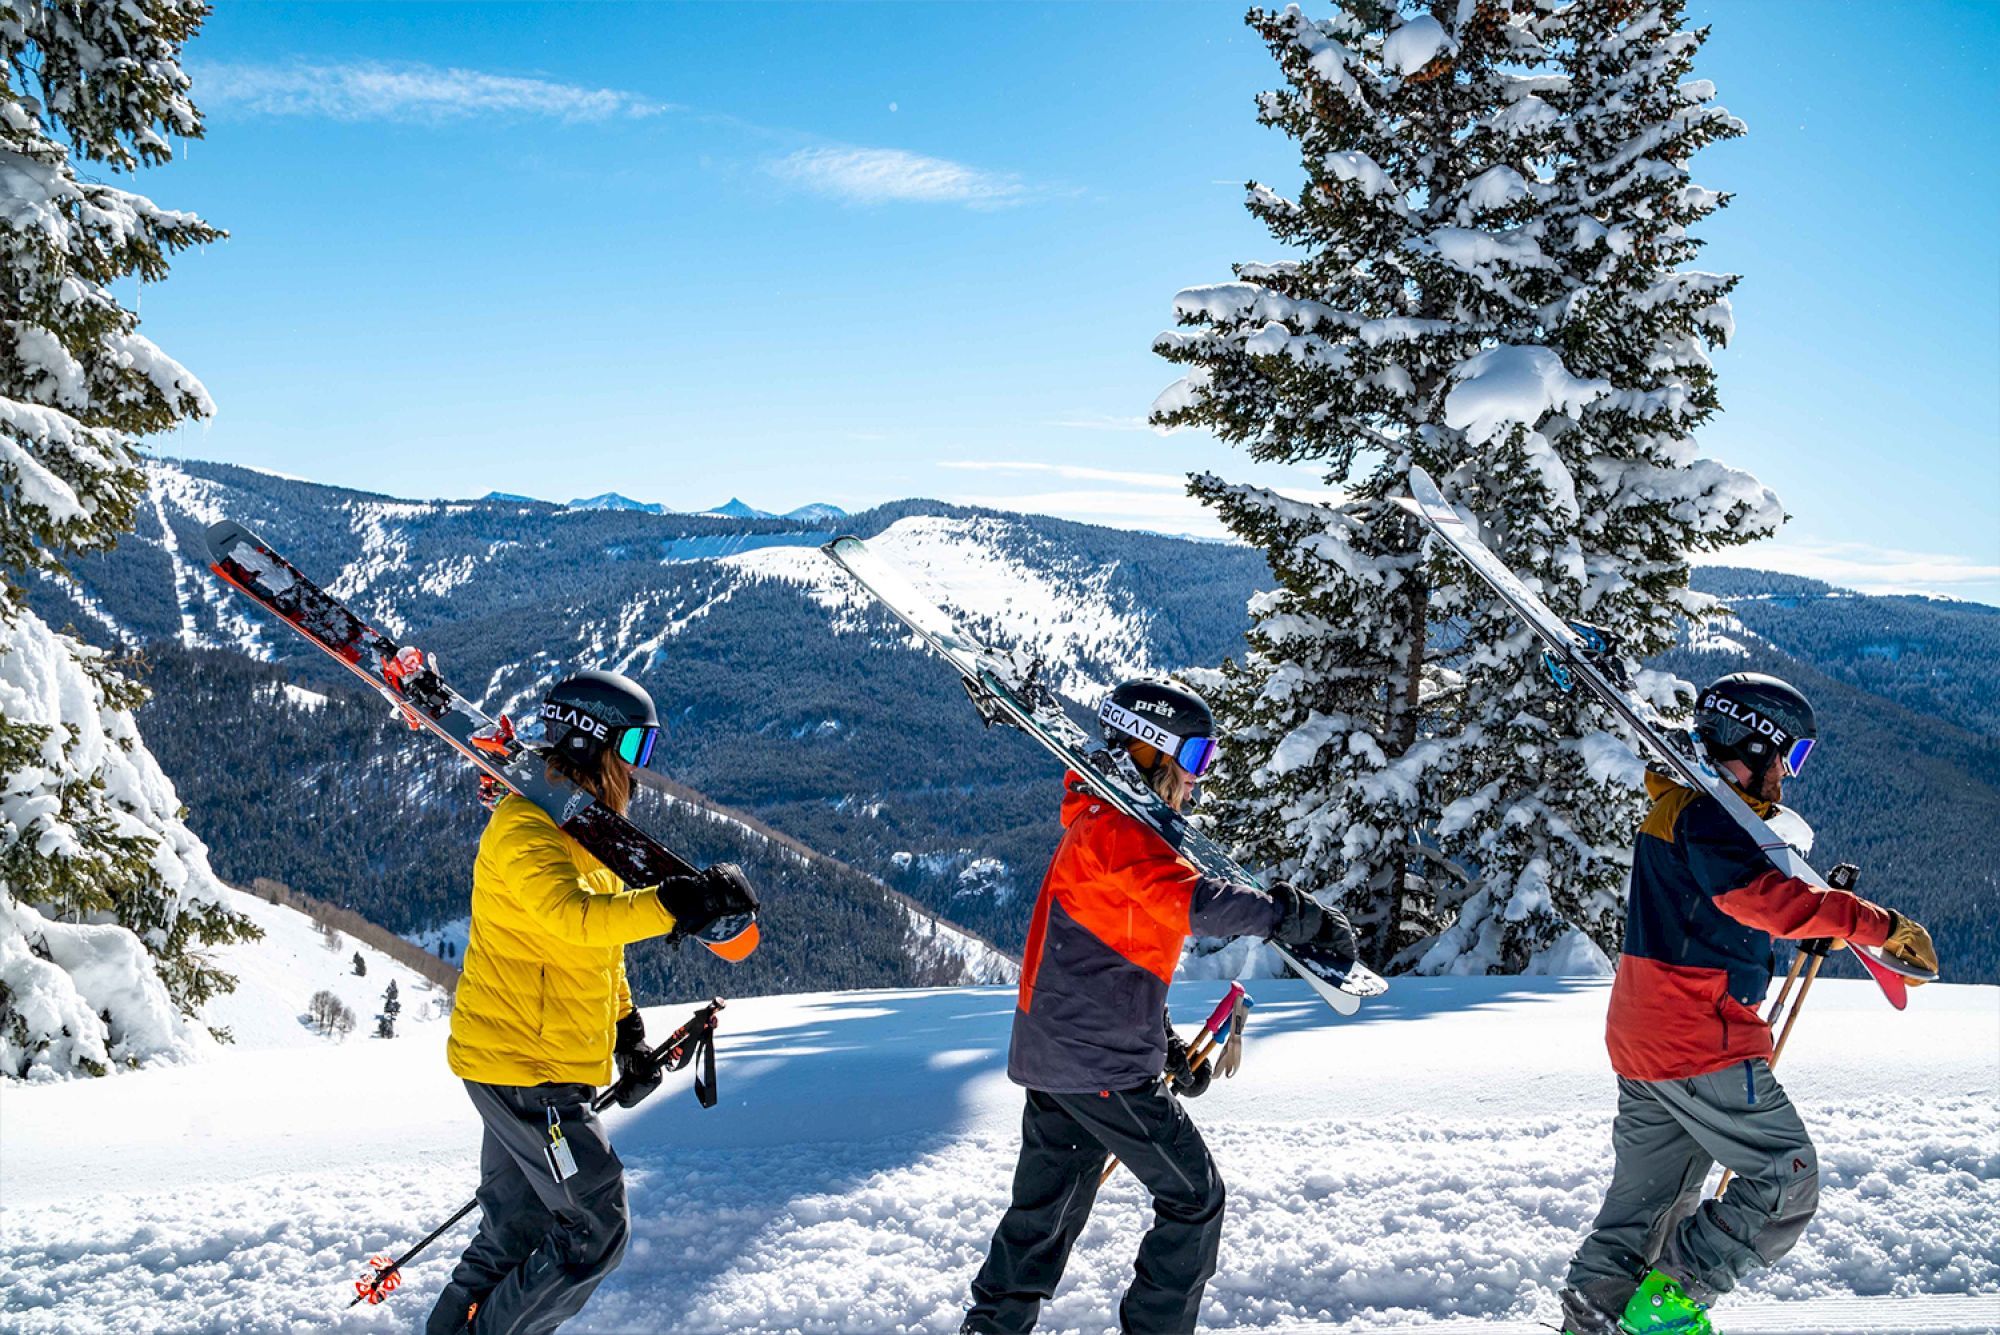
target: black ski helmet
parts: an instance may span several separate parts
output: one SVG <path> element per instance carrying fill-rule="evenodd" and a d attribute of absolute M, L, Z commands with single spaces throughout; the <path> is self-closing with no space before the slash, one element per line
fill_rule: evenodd
<path fill-rule="evenodd" d="M 588 669 L 556 683 L 545 696 L 539 711 L 548 745 L 559 755 L 579 765 L 590 764 L 605 749 L 616 746 L 626 761 L 643 766 L 649 757 L 660 722 L 652 698 L 639 684 L 621 674 Z"/>
<path fill-rule="evenodd" d="M 1744 672 L 1727 674 L 1710 684 L 1701 694 L 1695 717 L 1695 730 L 1715 760 L 1742 760 L 1759 781 L 1774 762 L 1783 762 L 1787 776 L 1798 775 L 1817 740 L 1816 721 L 1812 705 L 1801 692 L 1781 679 L 1762 673 Z"/>
<path fill-rule="evenodd" d="M 1098 714 L 1105 742 L 1118 747 L 1132 740 L 1144 741 L 1197 777 L 1207 770 L 1215 752 L 1215 724 L 1212 712 L 1202 697 L 1183 687 L 1157 680 L 1135 679 L 1119 684 L 1104 701 Z"/>

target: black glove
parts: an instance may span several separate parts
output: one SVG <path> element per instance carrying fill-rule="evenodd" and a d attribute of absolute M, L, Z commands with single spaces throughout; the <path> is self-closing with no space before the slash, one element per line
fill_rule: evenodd
<path fill-rule="evenodd" d="M 1334 906 L 1323 906 L 1321 924 L 1313 940 L 1314 945 L 1323 947 L 1344 959 L 1358 960 L 1359 952 L 1358 941 L 1351 923 L 1342 910 Z"/>
<path fill-rule="evenodd" d="M 1832 888 L 1844 891 L 1852 892 L 1858 881 L 1860 870 L 1856 864 L 1842 863 L 1833 867 L 1826 875 L 1827 884 Z"/>
<path fill-rule="evenodd" d="M 1206 1092 L 1212 1080 L 1213 1072 L 1206 1060 L 1199 1068 L 1192 1067 L 1189 1060 L 1189 1050 L 1185 1042 L 1175 1033 L 1169 1030 L 1165 1071 L 1174 1094 L 1188 1098 L 1197 1097 Z"/>
<path fill-rule="evenodd" d="M 619 1074 L 612 1091 L 614 1100 L 622 1107 L 631 1108 L 651 1094 L 663 1082 L 663 1072 L 646 1047 L 644 1021 L 636 1008 L 617 1022 L 613 1057 Z"/>
<path fill-rule="evenodd" d="M 676 935 L 695 935 L 721 918 L 754 912 L 760 905 L 757 896 L 738 865 L 724 862 L 715 864 L 692 876 L 679 879 L 664 887 L 662 898 L 674 918 Z"/>
<path fill-rule="evenodd" d="M 1286 944 L 1302 944 L 1313 940 L 1320 932 L 1325 910 L 1315 899 L 1287 883 L 1281 881 L 1271 884 L 1268 893 L 1282 910 L 1282 916 L 1270 935 L 1270 939 Z"/>

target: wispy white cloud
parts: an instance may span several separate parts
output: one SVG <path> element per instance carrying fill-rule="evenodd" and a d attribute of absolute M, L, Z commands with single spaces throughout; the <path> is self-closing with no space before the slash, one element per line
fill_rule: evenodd
<path fill-rule="evenodd" d="M 1742 566 L 1804 576 L 1865 593 L 1923 593 L 1982 586 L 1988 591 L 2000 588 L 2000 564 L 1986 563 L 1957 554 L 1919 552 L 1849 541 L 1832 542 L 1802 537 L 1787 538 L 1724 552 L 1704 554 L 1697 559 L 1700 564 Z"/>
<path fill-rule="evenodd" d="M 942 498 L 958 504 L 1047 515 L 1115 527 L 1215 539 L 1231 537 L 1213 511 L 1185 493 L 1187 478 L 1176 474 L 1114 470 L 1086 466 L 1028 461 L 975 460 L 967 461 L 940 461 L 940 467 L 960 471 L 1054 477 L 1065 481 L 1108 485 L 1019 492 L 948 493 Z M 1341 493 L 1323 488 L 1279 487 L 1280 494 L 1303 501 L 1334 505 L 1346 499 Z"/>
<path fill-rule="evenodd" d="M 1134 487 L 1185 491 L 1188 478 L 1179 474 L 1113 470 L 1086 466 L 1029 461 L 985 460 L 940 461 L 939 466 L 950 470 L 1051 475 L 1074 481 L 1112 482 Z"/>
<path fill-rule="evenodd" d="M 898 149 L 836 146 L 802 149 L 767 162 L 766 169 L 775 177 L 812 191 L 852 203 L 873 204 L 892 202 L 946 203 L 984 209 L 1009 207 L 1026 201 L 1034 192 L 1019 177 Z"/>
<path fill-rule="evenodd" d="M 671 105 L 622 90 L 588 87 L 535 78 L 410 63 L 358 62 L 334 64 L 198 64 L 193 67 L 194 92 L 204 107 L 233 109 L 259 115 L 312 117 L 348 121 L 376 120 L 436 122 L 488 115 L 536 116 L 567 121 L 601 121 L 647 117 L 676 109 Z"/>
<path fill-rule="evenodd" d="M 949 493 L 941 498 L 955 504 L 1052 516 L 1113 527 L 1210 538 L 1229 536 L 1211 511 L 1190 497 L 1150 490 L 1079 489 L 1016 493 Z"/>
<path fill-rule="evenodd" d="M 1040 425 L 1063 429 L 1100 431 L 1151 432 L 1164 435 L 1172 434 L 1179 429 L 1163 430 L 1153 427 L 1143 415 L 1120 415 L 1100 413 L 1084 413 L 1045 421 Z"/>

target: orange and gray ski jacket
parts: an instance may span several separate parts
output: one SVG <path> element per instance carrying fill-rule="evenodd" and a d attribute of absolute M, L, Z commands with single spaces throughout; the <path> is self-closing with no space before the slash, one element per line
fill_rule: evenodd
<path fill-rule="evenodd" d="M 1065 832 L 1042 883 L 1025 950 L 1009 1056 L 1009 1076 L 1015 1083 L 1047 1093 L 1079 1093 L 1135 1089 L 1160 1077 L 1166 1053 L 1164 1014 L 1167 990 L 1188 935 L 1267 936 L 1282 916 L 1277 902 L 1260 891 L 1201 875 L 1149 827 L 1093 795 L 1075 773 L 1068 774 L 1061 816 Z"/>
<path fill-rule="evenodd" d="M 1654 803 L 1636 840 L 1624 940 L 1608 1010 L 1606 1040 L 1613 1067 L 1620 1076 L 1641 1080 L 1685 1079 L 1772 1054 L 1772 1035 L 1757 1010 L 1769 987 L 1774 966 L 1773 939 L 1833 938 L 1879 946 L 1891 927 L 1888 912 L 1848 892 L 1821 889 L 1777 870 L 1749 835 L 1714 798 L 1648 772 L 1647 790 Z M 1768 818 L 1773 807 L 1747 798 L 1759 815 Z"/>

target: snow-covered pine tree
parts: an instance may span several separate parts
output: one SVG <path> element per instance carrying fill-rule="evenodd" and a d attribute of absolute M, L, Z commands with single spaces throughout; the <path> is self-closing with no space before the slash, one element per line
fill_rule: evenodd
<path fill-rule="evenodd" d="M 174 790 L 142 744 L 130 713 L 145 696 L 103 653 L 49 627 L 25 607 L 23 580 L 64 578 L 68 558 L 109 548 L 129 529 L 146 482 L 132 438 L 213 412 L 201 382 L 145 338 L 110 289 L 120 278 L 163 279 L 169 253 L 222 235 L 191 214 L 162 210 L 145 197 L 78 175 L 79 159 L 124 171 L 170 159 L 169 135 L 197 136 L 202 128 L 177 59 L 208 9 L 186 0 L 131 0 L 115 5 L 0 0 L 0 58 L 8 81 L 0 109 L 0 589 L 0 1075 L 50 1078 L 185 1052 L 203 1036 L 189 1021 L 206 999 L 233 984 L 198 948 L 255 935 L 255 926 L 225 906 L 202 847 L 180 822 Z"/>
<path fill-rule="evenodd" d="M 1604 624 L 1635 654 L 1665 647 L 1677 616 L 1703 610 L 1686 588 L 1688 551 L 1764 536 L 1781 518 L 1774 497 L 1751 479 L 1694 456 L 1689 433 L 1716 408 L 1705 346 L 1728 336 L 1727 277 L 1681 272 L 1695 245 L 1686 229 L 1724 201 L 1688 181 L 1687 158 L 1705 143 L 1740 132 L 1704 84 L 1681 85 L 1701 36 L 1682 30 L 1679 4 L 1399 4 L 1348 0 L 1326 21 L 1290 9 L 1250 13 L 1289 84 L 1259 99 L 1259 118 L 1297 141 L 1308 180 L 1296 200 L 1253 182 L 1247 204 L 1297 258 L 1236 267 L 1238 282 L 1184 291 L 1158 352 L 1193 369 L 1154 404 L 1155 422 L 1206 426 L 1259 459 L 1311 464 L 1351 499 L 1316 507 L 1205 475 L 1191 489 L 1270 557 L 1280 587 L 1256 601 L 1248 653 L 1226 668 L 1221 704 L 1237 757 L 1217 787 L 1216 820 L 1254 861 L 1349 903 L 1377 956 L 1437 972 L 1572 967 L 1616 948 L 1626 852 L 1638 814 L 1637 765 L 1592 705 L 1550 691 L 1529 636 L 1468 572 L 1448 559 L 1423 561 L 1419 531 L 1393 504 L 1414 461 L 1481 520 L 1488 540 L 1559 608 Z M 1463 878 L 1418 877 L 1419 843 L 1451 854 Z M 1427 880 L 1450 927 L 1432 937 Z M 1656 701 L 1675 703 L 1673 682 L 1646 681 Z"/>

